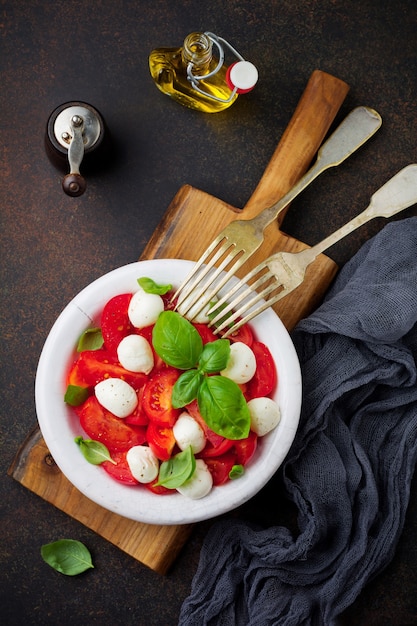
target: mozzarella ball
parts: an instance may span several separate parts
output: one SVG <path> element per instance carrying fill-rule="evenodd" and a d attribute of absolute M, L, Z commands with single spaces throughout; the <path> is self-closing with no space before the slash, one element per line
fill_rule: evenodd
<path fill-rule="evenodd" d="M 270 398 L 266 397 L 260 397 L 258 398 L 254 398 L 248 402 L 248 406 L 250 414 L 251 428 L 258 436 L 263 436 L 275 428 L 278 424 L 280 420 L 280 410 L 278 404 Z"/>
<path fill-rule="evenodd" d="M 251 348 L 242 342 L 236 342 L 231 344 L 230 349 L 230 356 L 225 369 L 220 372 L 220 374 L 232 380 L 238 384 L 243 384 L 249 381 L 254 376 L 256 369 L 256 358 Z"/>
<path fill-rule="evenodd" d="M 154 364 L 154 357 L 152 349 L 148 341 L 143 337 L 139 335 L 128 335 L 121 340 L 117 348 L 117 354 L 120 364 L 126 369 L 133 372 L 139 372 L 149 374 L 153 368 Z"/>
<path fill-rule="evenodd" d="M 155 323 L 160 314 L 164 309 L 164 302 L 160 295 L 148 293 L 142 290 L 138 290 L 131 298 L 128 309 L 128 317 L 133 326 L 137 328 L 143 328 Z"/>
<path fill-rule="evenodd" d="M 125 418 L 133 412 L 137 406 L 138 402 L 138 398 L 134 389 L 126 382 L 118 378 L 109 378 L 102 381 L 95 386 L 95 394 L 98 401 L 103 407 L 119 418 Z"/>
<path fill-rule="evenodd" d="M 196 420 L 186 412 L 181 413 L 173 427 L 173 431 L 174 437 L 178 446 L 181 450 L 185 450 L 190 444 L 195 455 L 205 447 L 206 441 L 205 435 L 202 429 Z"/>
<path fill-rule="evenodd" d="M 199 499 L 207 495 L 211 491 L 213 484 L 212 476 L 205 462 L 201 459 L 196 459 L 196 468 L 192 476 L 184 484 L 177 488 L 177 491 L 183 495 L 191 499 Z"/>
<path fill-rule="evenodd" d="M 138 445 L 140 446 L 135 446 L 129 449 L 126 455 L 127 462 L 130 470 L 136 480 L 141 483 L 149 483 L 157 478 L 159 470 L 159 461 L 150 448 L 147 446 Z"/>

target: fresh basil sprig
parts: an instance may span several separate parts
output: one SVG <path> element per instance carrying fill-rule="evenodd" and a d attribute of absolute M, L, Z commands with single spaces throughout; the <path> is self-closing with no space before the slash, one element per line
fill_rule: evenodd
<path fill-rule="evenodd" d="M 81 573 L 91 568 L 94 568 L 90 552 L 84 544 L 76 540 L 68 539 L 62 539 L 57 541 L 41 546 L 41 555 L 44 561 L 54 569 L 59 572 L 66 575 L 73 576 Z"/>
<path fill-rule="evenodd" d="M 74 440 L 79 447 L 83 455 L 88 462 L 95 465 L 99 465 L 105 461 L 109 461 L 116 465 L 116 463 L 111 457 L 109 451 L 105 445 L 101 442 L 90 439 L 85 439 L 81 436 L 77 436 Z"/>
<path fill-rule="evenodd" d="M 175 489 L 179 487 L 191 477 L 194 472 L 196 467 L 196 463 L 193 451 L 190 445 L 186 449 L 172 457 L 167 461 L 163 462 L 160 467 L 158 481 L 155 485 L 160 485 L 170 489 Z"/>
<path fill-rule="evenodd" d="M 174 408 L 182 408 L 197 398 L 200 412 L 210 429 L 220 435 L 234 440 L 247 437 L 250 429 L 250 415 L 246 401 L 240 388 L 234 381 L 220 375 L 213 375 L 225 368 L 230 356 L 230 341 L 225 339 L 219 339 L 204 345 L 198 331 L 190 322 L 174 311 L 165 311 L 160 314 L 153 330 L 153 346 L 158 355 L 169 365 L 186 371 L 180 376 L 173 387 L 172 404 Z"/>
<path fill-rule="evenodd" d="M 146 277 L 142 277 L 137 279 L 139 286 L 147 293 L 155 294 L 159 295 L 163 295 L 169 292 L 172 288 L 172 284 L 157 284 L 153 279 Z"/>

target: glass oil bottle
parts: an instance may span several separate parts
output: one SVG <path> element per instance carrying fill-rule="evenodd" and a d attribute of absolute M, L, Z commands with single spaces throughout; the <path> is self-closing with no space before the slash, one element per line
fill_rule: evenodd
<path fill-rule="evenodd" d="M 158 48 L 152 51 L 149 57 L 149 66 L 151 75 L 158 88 L 164 93 L 188 108 L 208 113 L 219 112 L 231 106 L 235 101 L 240 93 L 245 93 L 253 88 L 258 78 L 257 70 L 253 64 L 244 60 L 242 56 L 223 39 L 211 33 L 194 32 L 188 35 L 185 39 L 182 47 L 172 48 Z M 240 60 L 228 67 L 224 65 L 224 46 L 227 46 Z M 213 53 L 213 43 L 217 49 L 218 59 Z"/>

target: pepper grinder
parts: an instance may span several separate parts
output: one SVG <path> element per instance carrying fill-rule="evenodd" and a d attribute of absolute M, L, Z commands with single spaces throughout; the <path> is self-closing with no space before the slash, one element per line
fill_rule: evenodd
<path fill-rule="evenodd" d="M 94 160 L 98 159 L 99 148 L 103 145 L 104 133 L 104 121 L 98 110 L 86 103 L 77 101 L 63 104 L 55 109 L 50 116 L 47 123 L 46 142 L 47 152 L 52 161 L 60 167 L 66 166 L 69 171 L 63 179 L 62 186 L 65 193 L 70 196 L 75 197 L 82 195 L 85 191 L 87 184 L 85 179 L 80 172 L 80 166 L 83 161 L 83 168 L 91 161 L 94 153 Z"/>

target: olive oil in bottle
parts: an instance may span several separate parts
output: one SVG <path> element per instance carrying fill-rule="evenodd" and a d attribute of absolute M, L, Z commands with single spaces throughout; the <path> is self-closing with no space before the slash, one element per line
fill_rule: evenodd
<path fill-rule="evenodd" d="M 164 93 L 188 108 L 208 113 L 212 113 L 222 111 L 234 103 L 239 94 L 250 90 L 257 81 L 257 69 L 250 63 L 245 61 L 232 49 L 241 61 L 234 66 L 245 65 L 245 76 L 243 89 L 231 82 L 230 69 L 223 64 L 224 54 L 220 41 L 227 43 L 214 35 L 196 32 L 188 35 L 185 39 L 182 47 L 174 48 L 159 48 L 152 51 L 149 57 L 149 66 L 151 75 L 158 88 Z M 213 41 L 219 50 L 219 59 L 215 58 L 213 54 Z M 249 90 L 245 85 L 249 82 L 253 82 Z"/>

